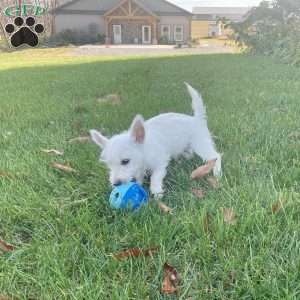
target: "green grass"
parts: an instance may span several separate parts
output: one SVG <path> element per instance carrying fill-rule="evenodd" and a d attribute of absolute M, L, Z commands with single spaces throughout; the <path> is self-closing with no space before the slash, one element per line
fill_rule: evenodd
<path fill-rule="evenodd" d="M 15 252 L 0 255 L 0 294 L 23 299 L 273 299 L 300 299 L 300 232 L 299 228 L 300 200 L 300 143 L 299 126 L 300 69 L 278 64 L 269 59 L 239 55 L 225 55 L 113 60 L 105 61 L 100 58 L 72 58 L 60 50 L 39 50 L 0 55 L 0 171 L 10 173 L 14 178 L 0 177 L 0 237 L 16 246 Z M 219 190 L 210 190 L 204 200 L 196 200 L 191 193 L 191 187 L 207 187 L 206 181 L 194 182 L 189 181 L 190 172 L 202 162 L 198 160 L 173 162 L 166 182 L 167 190 L 164 202 L 175 208 L 173 216 L 162 214 L 154 203 L 136 214 L 125 214 L 113 211 L 108 204 L 109 186 L 105 167 L 97 163 L 98 148 L 91 144 L 68 144 L 69 139 L 85 133 L 92 128 L 98 128 L 108 135 L 126 129 L 137 112 L 148 118 L 161 112 L 172 111 L 190 113 L 191 103 L 182 81 L 188 81 L 202 92 L 207 106 L 210 127 L 216 138 L 217 147 L 224 155 L 224 176 Z M 163 296 L 160 292 L 163 274 L 162 266 L 166 261 L 177 268 L 182 277 L 179 296 Z M 153 257 L 115 261 L 110 254 L 132 247 L 147 248 L 160 245 L 159 253 Z M 61 173 L 48 166 L 53 161 L 70 164 L 81 173 L 73 175 Z M 99 97 L 113 93 L 121 95 L 123 103 L 119 106 L 96 103 Z M 238 216 L 238 224 L 231 226 L 223 223 L 222 208 L 233 208 Z M 40 152 L 41 148 L 64 149 L 64 157 L 54 157 Z M 284 202 L 283 209 L 272 215 L 272 205 L 280 199 Z M 209 233 L 204 226 L 206 215 L 210 214 Z M 88 199 L 79 205 L 75 201 Z"/>

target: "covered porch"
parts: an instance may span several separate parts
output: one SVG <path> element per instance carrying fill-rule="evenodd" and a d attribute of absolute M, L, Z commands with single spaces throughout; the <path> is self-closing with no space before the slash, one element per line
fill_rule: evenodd
<path fill-rule="evenodd" d="M 158 44 L 157 30 L 159 18 L 154 14 L 138 2 L 134 0 L 124 0 L 116 7 L 106 13 L 104 17 L 106 29 L 106 44 Z"/>

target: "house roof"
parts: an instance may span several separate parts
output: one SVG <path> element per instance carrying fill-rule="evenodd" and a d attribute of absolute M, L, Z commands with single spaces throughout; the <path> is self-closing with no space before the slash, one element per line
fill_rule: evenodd
<path fill-rule="evenodd" d="M 146 12 L 155 17 L 157 17 L 157 15 L 152 12 L 149 8 L 142 4 L 140 0 L 134 0 L 137 5 L 146 11 Z M 112 9 L 107 11 L 104 15 L 105 16 L 110 15 L 110 14 L 121 6 L 129 0 L 123 0 L 121 1 L 120 1 L 118 5 L 114 6 Z"/>
<path fill-rule="evenodd" d="M 156 14 L 159 15 L 191 15 L 191 13 L 184 9 L 176 5 L 164 0 L 138 0 Z"/>
<path fill-rule="evenodd" d="M 62 5 L 56 8 L 52 13 L 61 14 L 65 13 L 70 14 L 104 14 L 118 5 L 122 0 L 73 0 Z M 138 0 L 137 2 L 142 4 L 143 6 L 151 11 L 157 15 L 165 15 L 169 16 L 176 15 L 191 15 L 191 13 L 165 0 Z"/>
<path fill-rule="evenodd" d="M 192 18 L 193 20 L 206 21 L 214 21 L 215 19 L 213 15 L 207 14 L 194 14 Z"/>
<path fill-rule="evenodd" d="M 204 20 L 205 16 L 209 16 L 209 20 L 213 19 L 217 19 L 219 17 L 224 17 L 232 21 L 241 21 L 252 8 L 253 7 L 194 7 L 193 10 L 194 17 L 193 18 L 197 20 L 202 18 Z"/>

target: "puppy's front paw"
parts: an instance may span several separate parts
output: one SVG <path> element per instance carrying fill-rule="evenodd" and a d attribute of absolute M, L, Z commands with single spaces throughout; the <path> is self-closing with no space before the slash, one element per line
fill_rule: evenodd
<path fill-rule="evenodd" d="M 163 198 L 163 196 L 164 192 L 161 184 L 157 184 L 157 185 L 152 183 L 150 187 L 150 190 L 155 200 L 159 200 L 159 199 Z"/>
<path fill-rule="evenodd" d="M 153 194 L 154 200 L 156 200 L 157 201 L 162 199 L 164 194 L 165 193 L 161 192 L 159 193 L 155 193 Z"/>

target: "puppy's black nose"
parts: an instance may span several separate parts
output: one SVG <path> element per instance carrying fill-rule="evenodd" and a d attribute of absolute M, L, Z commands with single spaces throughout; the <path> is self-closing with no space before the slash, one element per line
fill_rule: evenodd
<path fill-rule="evenodd" d="M 118 186 L 122 185 L 122 182 L 119 180 L 115 182 L 114 185 L 115 186 L 117 187 Z"/>

